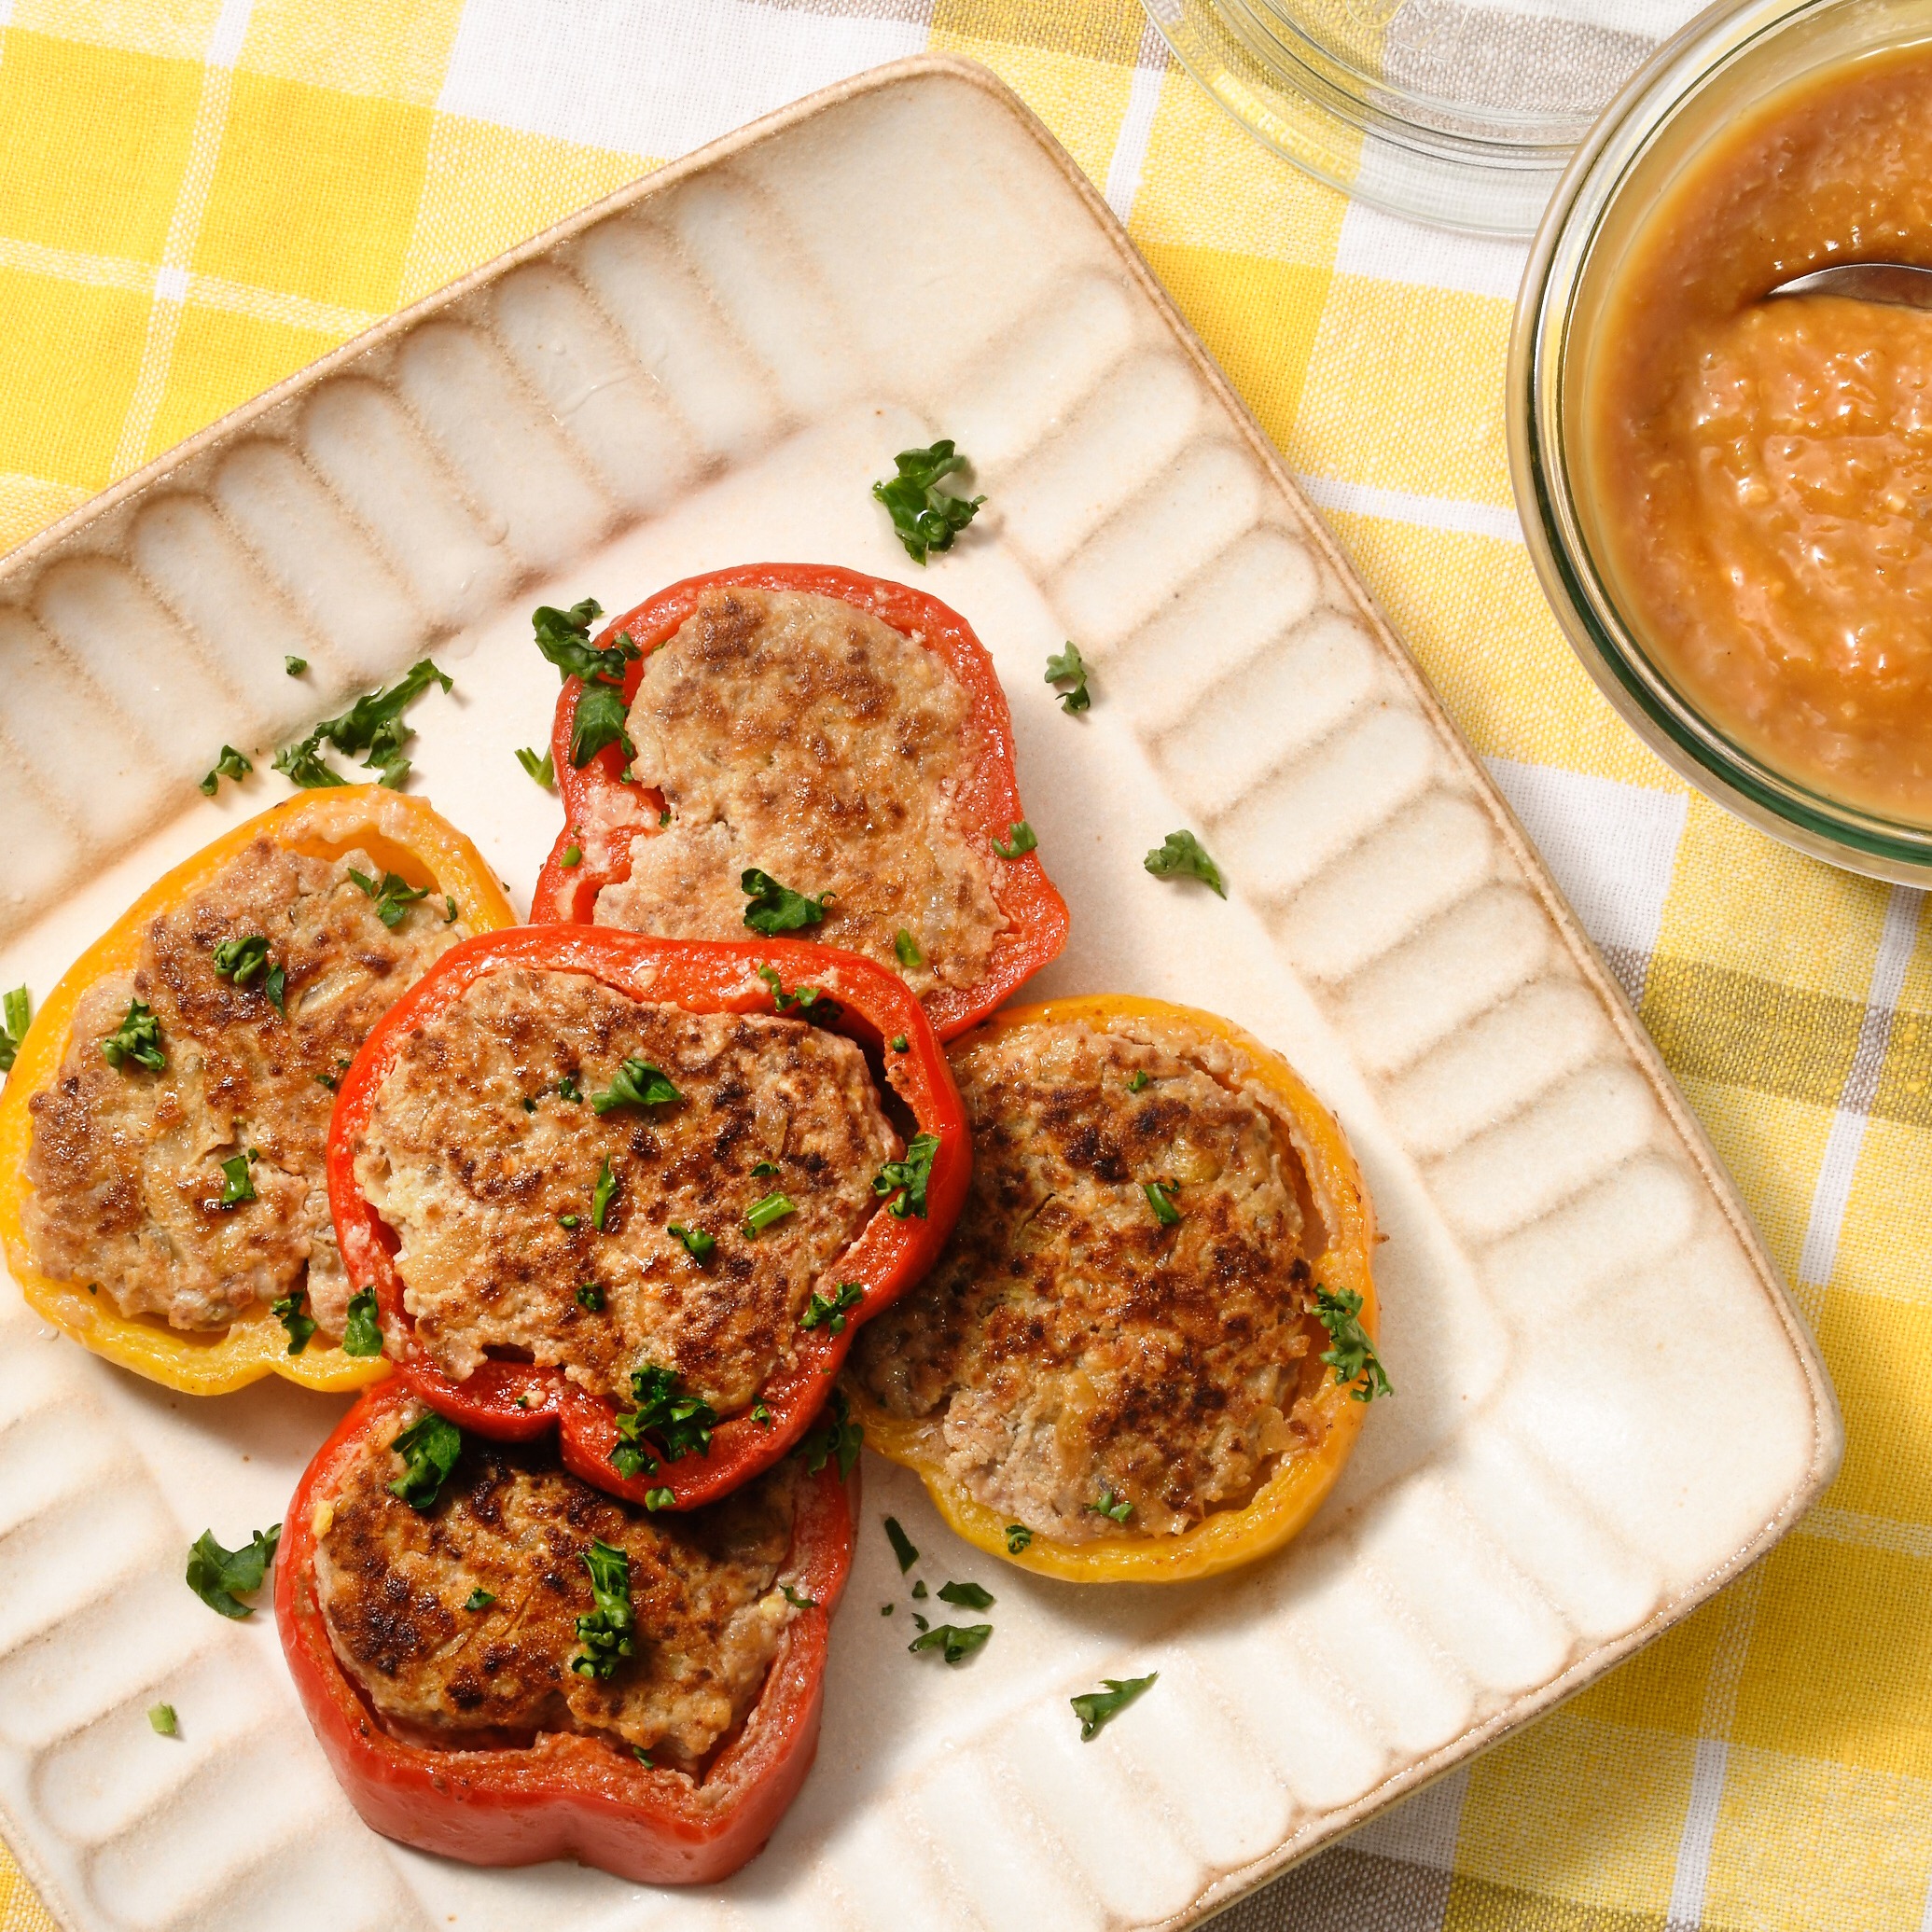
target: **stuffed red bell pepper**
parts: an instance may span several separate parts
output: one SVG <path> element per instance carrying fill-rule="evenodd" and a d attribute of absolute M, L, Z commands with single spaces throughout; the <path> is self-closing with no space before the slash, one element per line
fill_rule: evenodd
<path fill-rule="evenodd" d="M 1068 925 L 1065 905 L 1043 870 L 1018 792 L 1009 712 L 990 657 L 965 619 L 936 599 L 904 586 L 828 566 L 762 563 L 711 573 L 666 588 L 591 636 L 597 604 L 535 612 L 538 645 L 566 678 L 554 720 L 552 755 L 567 820 L 538 883 L 532 917 L 609 925 L 673 937 L 726 938 L 744 930 L 799 931 L 899 972 L 922 997 L 942 1040 L 980 1020 L 1063 948 Z"/>
<path fill-rule="evenodd" d="M 287 1513 L 274 1592 L 279 1630 L 297 1691 L 339 1782 L 371 1828 L 419 1848 L 483 1866 L 513 1866 L 568 1856 L 640 1883 L 701 1883 L 725 1877 L 761 1848 L 802 1784 L 816 1747 L 830 1619 L 852 1561 L 855 1445 L 827 1429 L 752 1485 L 698 1515 L 661 1519 L 586 1487 L 561 1468 L 549 1445 L 507 1445 L 465 1435 L 392 1379 L 353 1408 L 305 1473 Z"/>
<path fill-rule="evenodd" d="M 453 948 L 375 1030 L 341 1082 L 328 1151 L 330 1206 L 353 1285 L 375 1292 L 387 1350 L 417 1396 L 464 1426 L 512 1440 L 559 1428 L 564 1463 L 583 1479 L 650 1508 L 687 1508 L 714 1500 L 773 1464 L 800 1438 L 825 1401 L 855 1329 L 924 1273 L 943 1244 L 968 1185 L 970 1141 L 948 1064 L 921 1005 L 898 977 L 855 956 L 787 941 L 684 942 L 585 926 L 547 926 L 503 933 Z"/>

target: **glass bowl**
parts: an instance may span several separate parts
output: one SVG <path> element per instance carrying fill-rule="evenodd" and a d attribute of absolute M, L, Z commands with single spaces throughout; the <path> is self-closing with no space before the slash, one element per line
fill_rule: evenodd
<path fill-rule="evenodd" d="M 1932 883 L 1932 829 L 1849 805 L 1785 775 L 1739 744 L 1674 687 L 1618 610 L 1589 545 L 1573 467 L 1590 348 L 1618 269 L 1647 211 L 1685 162 L 1737 115 L 1805 74 L 1874 51 L 1932 40 L 1932 0 L 1748 0 L 1714 7 L 1657 52 L 1609 107 L 1564 175 L 1535 241 L 1519 298 L 1508 364 L 1506 414 L 1513 487 L 1529 552 L 1559 622 L 1591 676 L 1624 718 L 1674 770 L 1717 803 L 1798 850 L 1855 871 L 1916 886 Z"/>
<path fill-rule="evenodd" d="M 1493 236 L 1527 237 L 1536 227 L 1569 157 L 1630 75 L 1697 10 L 1694 0 L 1143 0 L 1149 18 L 1183 66 L 1244 127 L 1287 160 L 1360 200 L 1428 223 Z"/>

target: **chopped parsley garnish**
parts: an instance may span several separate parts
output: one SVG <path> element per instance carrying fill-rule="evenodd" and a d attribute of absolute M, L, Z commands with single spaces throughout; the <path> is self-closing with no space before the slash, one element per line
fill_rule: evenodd
<path fill-rule="evenodd" d="M 178 1735 L 178 1718 L 174 1706 L 164 1703 L 150 1707 L 146 1714 L 151 1729 L 156 1734 L 166 1737 L 173 1737 Z"/>
<path fill-rule="evenodd" d="M 238 1600 L 259 1590 L 278 1545 L 282 1525 L 278 1522 L 264 1532 L 255 1532 L 249 1543 L 232 1551 L 222 1547 L 207 1530 L 189 1548 L 186 1575 L 187 1583 L 205 1604 L 224 1616 L 238 1620 L 252 1615 L 254 1606 Z"/>
<path fill-rule="evenodd" d="M 678 1241 L 692 1258 L 702 1266 L 711 1258 L 716 1249 L 716 1238 L 702 1229 L 689 1227 L 680 1223 L 667 1224 L 666 1231 Z"/>
<path fill-rule="evenodd" d="M 308 668 L 308 661 L 299 656 L 288 655 L 285 657 L 285 671 L 286 675 L 293 677 L 301 675 Z"/>
<path fill-rule="evenodd" d="M 1130 1077 L 1126 1083 L 1128 1090 L 1133 1092 L 1140 1092 L 1149 1084 L 1149 1077 L 1144 1069 L 1136 1069 Z"/>
<path fill-rule="evenodd" d="M 519 747 L 514 754 L 527 776 L 544 789 L 553 789 L 555 783 L 553 753 L 547 749 L 540 758 L 533 749 Z"/>
<path fill-rule="evenodd" d="M 632 1745 L 632 1750 L 633 1755 L 644 1768 L 648 1770 L 655 1769 L 653 1760 L 648 1753 L 643 1747 Z"/>
<path fill-rule="evenodd" d="M 1087 711 L 1091 706 L 1091 699 L 1088 685 L 1088 671 L 1078 648 L 1069 640 L 1063 652 L 1049 656 L 1047 662 L 1045 681 L 1053 686 L 1071 686 L 1059 694 L 1063 712 L 1073 715 Z"/>
<path fill-rule="evenodd" d="M 934 1159 L 940 1144 L 938 1135 L 922 1132 L 908 1145 L 904 1159 L 884 1164 L 873 1179 L 873 1192 L 879 1196 L 895 1196 L 887 1209 L 895 1217 L 902 1219 L 913 1215 L 924 1219 L 927 1214 L 927 1191 Z"/>
<path fill-rule="evenodd" d="M 131 1000 L 127 1012 L 115 1032 L 100 1039 L 101 1051 L 112 1068 L 124 1071 L 128 1062 L 155 1071 L 167 1065 L 159 1023 L 151 1008 L 138 998 Z"/>
<path fill-rule="evenodd" d="M 1129 1499 L 1116 1495 L 1109 1486 L 1103 1485 L 1097 1500 L 1085 1506 L 1087 1509 L 1118 1523 L 1124 1523 L 1132 1514 L 1133 1506 Z"/>
<path fill-rule="evenodd" d="M 859 1282 L 840 1283 L 830 1299 L 813 1291 L 800 1320 L 801 1328 L 810 1329 L 825 1327 L 835 1336 L 842 1332 L 847 1325 L 847 1313 L 864 1299 L 865 1289 Z"/>
<path fill-rule="evenodd" d="M 831 895 L 828 891 L 815 897 L 796 893 L 758 868 L 748 868 L 741 873 L 741 890 L 748 899 L 743 922 L 748 927 L 769 937 L 822 923 Z"/>
<path fill-rule="evenodd" d="M 418 661 L 396 685 L 363 696 L 343 715 L 318 722 L 305 737 L 285 748 L 274 759 L 274 767 L 299 785 L 312 787 L 340 785 L 347 782 L 323 760 L 320 749 L 326 741 L 345 756 L 361 755 L 366 768 L 379 771 L 381 785 L 397 788 L 410 767 L 402 748 L 415 734 L 403 719 L 406 709 L 434 683 L 447 692 L 452 688 L 452 680 L 427 659 Z"/>
<path fill-rule="evenodd" d="M 577 1619 L 576 1632 L 581 1649 L 569 1661 L 572 1671 L 585 1677 L 606 1681 L 614 1673 L 619 1660 L 632 1655 L 633 1615 L 630 1589 L 630 1561 L 627 1553 L 593 1538 L 582 1558 L 591 1578 L 594 1609 Z"/>
<path fill-rule="evenodd" d="M 903 1053 L 909 1051 L 909 1044 L 906 1035 L 897 1035 L 893 1037 L 890 1043 L 891 1049 L 897 1052 Z"/>
<path fill-rule="evenodd" d="M 765 981 L 771 993 L 775 1008 L 782 1013 L 794 1008 L 799 1009 L 801 1017 L 823 1022 L 834 1018 L 839 1010 L 837 1003 L 831 1000 L 818 988 L 801 984 L 788 994 L 783 989 L 781 977 L 776 968 L 761 965 L 756 969 L 758 977 Z"/>
<path fill-rule="evenodd" d="M 11 1071 L 31 1022 L 32 1001 L 28 988 L 24 984 L 7 993 L 0 1002 L 0 1072 Z"/>
<path fill-rule="evenodd" d="M 265 938 L 257 934 L 233 938 L 220 943 L 213 950 L 213 967 L 217 976 L 228 979 L 238 987 L 244 987 L 264 971 L 269 964 L 269 944 Z"/>
<path fill-rule="evenodd" d="M 675 1501 L 674 1492 L 666 1485 L 646 1489 L 644 1501 L 646 1509 L 654 1512 L 672 1508 Z"/>
<path fill-rule="evenodd" d="M 590 643 L 590 626 L 603 612 L 595 599 L 585 599 L 566 611 L 541 605 L 532 615 L 536 646 L 566 683 L 574 676 L 580 680 L 569 757 L 573 767 L 580 769 L 609 744 L 620 744 L 627 761 L 636 755 L 625 730 L 626 712 L 621 688 L 628 665 L 642 654 L 627 634 L 620 633 L 611 646 L 599 649 Z"/>
<path fill-rule="evenodd" d="M 223 777 L 237 781 L 248 775 L 254 769 L 252 760 L 230 745 L 224 744 L 214 766 L 200 782 L 200 788 L 205 796 L 214 797 Z"/>
<path fill-rule="evenodd" d="M 1333 1295 L 1317 1285 L 1315 1295 L 1315 1313 L 1335 1344 L 1318 1359 L 1334 1369 L 1337 1385 L 1355 1384 L 1351 1390 L 1351 1399 L 1366 1403 L 1380 1396 L 1395 1393 L 1372 1342 L 1359 1322 L 1363 1298 L 1350 1289 Z"/>
<path fill-rule="evenodd" d="M 350 879 L 373 903 L 377 915 L 385 927 L 393 930 L 398 927 L 405 916 L 409 905 L 425 898 L 430 891 L 428 887 L 413 887 L 394 872 L 385 872 L 380 883 L 352 868 L 348 869 Z"/>
<path fill-rule="evenodd" d="M 799 1447 L 809 1473 L 815 1475 L 823 1471 L 828 1458 L 835 1459 L 841 1480 L 849 1478 L 863 1443 L 863 1426 L 850 1419 L 849 1404 L 841 1392 L 835 1391 L 817 1425 L 804 1436 Z"/>
<path fill-rule="evenodd" d="M 912 1653 L 933 1650 L 939 1650 L 949 1665 L 958 1665 L 986 1644 L 994 1631 L 990 1622 L 965 1626 L 940 1624 L 923 1631 L 907 1648 Z"/>
<path fill-rule="evenodd" d="M 942 1601 L 962 1608 L 983 1611 L 994 1605 L 995 1598 L 984 1587 L 973 1582 L 963 1583 L 949 1581 L 938 1589 L 937 1595 Z"/>
<path fill-rule="evenodd" d="M 599 1175 L 593 1188 L 591 1206 L 592 1226 L 600 1232 L 605 1231 L 611 1204 L 619 1186 L 607 1154 L 603 1161 Z"/>
<path fill-rule="evenodd" d="M 631 1373 L 633 1410 L 619 1417 L 619 1445 L 611 1452 L 611 1466 L 625 1478 L 655 1473 L 660 1465 L 642 1442 L 646 1434 L 655 1439 L 668 1463 L 689 1454 L 707 1454 L 713 1428 L 718 1419 L 716 1411 L 700 1397 L 682 1391 L 675 1372 L 646 1362 Z"/>
<path fill-rule="evenodd" d="M 1023 819 L 1010 824 L 1007 841 L 995 838 L 992 841 L 994 851 L 1001 857 L 1010 861 L 1037 849 L 1037 838 L 1027 821 Z"/>
<path fill-rule="evenodd" d="M 1023 1553 L 1033 1539 L 1034 1533 L 1025 1525 L 1016 1522 L 1006 1525 L 1005 1534 L 1008 1551 L 1014 1556 Z"/>
<path fill-rule="evenodd" d="M 572 1214 L 565 1214 L 558 1216 L 559 1225 L 569 1230 L 574 1230 L 581 1224 L 581 1216 Z"/>
<path fill-rule="evenodd" d="M 747 1238 L 755 1238 L 762 1231 L 796 1211 L 796 1205 L 784 1192 L 774 1190 L 758 1201 L 746 1212 L 744 1224 Z"/>
<path fill-rule="evenodd" d="M 255 1201 L 257 1196 L 250 1172 L 250 1157 L 244 1150 L 220 1163 L 223 1180 L 218 1205 L 224 1209 Z"/>
<path fill-rule="evenodd" d="M 883 1527 L 896 1557 L 902 1575 L 908 1572 L 918 1559 L 919 1552 L 895 1517 L 888 1516 L 883 1519 Z"/>
<path fill-rule="evenodd" d="M 750 1414 L 753 1421 L 763 1426 L 770 1426 L 771 1422 L 771 1412 L 767 1405 L 762 1399 L 754 1403 Z"/>
<path fill-rule="evenodd" d="M 909 930 L 900 927 L 896 933 L 894 942 L 896 955 L 902 969 L 910 971 L 924 964 L 924 957 L 916 939 Z"/>
<path fill-rule="evenodd" d="M 780 1170 L 776 1163 L 769 1161 L 761 1161 L 754 1164 L 751 1170 L 752 1177 L 767 1177 L 778 1174 Z"/>
<path fill-rule="evenodd" d="M 657 1066 L 633 1055 L 625 1059 L 614 1075 L 609 1088 L 590 1097 L 592 1109 L 600 1117 L 621 1105 L 650 1106 L 675 1103 L 679 1097 L 678 1090 Z"/>
<path fill-rule="evenodd" d="M 304 1310 L 306 1290 L 298 1289 L 291 1295 L 274 1300 L 271 1305 L 271 1313 L 284 1327 L 289 1338 L 286 1352 L 289 1355 L 300 1355 L 316 1331 L 317 1324 Z"/>
<path fill-rule="evenodd" d="M 573 1075 L 565 1074 L 557 1082 L 556 1091 L 563 1099 L 575 1103 L 582 1103 L 583 1093 Z"/>
<path fill-rule="evenodd" d="M 371 1357 L 382 1353 L 382 1340 L 376 1296 L 373 1290 L 364 1290 L 350 1299 L 341 1346 L 344 1353 L 352 1356 Z"/>
<path fill-rule="evenodd" d="M 895 477 L 873 482 L 872 494 L 888 511 L 893 527 L 909 556 L 924 566 L 930 553 L 950 550 L 958 534 L 968 526 L 985 500 L 983 495 L 968 499 L 937 488 L 942 479 L 967 468 L 967 459 L 957 452 L 952 439 L 941 438 L 928 448 L 905 451 L 897 454 Z"/>
<path fill-rule="evenodd" d="M 575 841 L 565 847 L 559 859 L 560 867 L 566 869 L 574 869 L 581 863 L 583 855 L 580 846 Z"/>
<path fill-rule="evenodd" d="M 923 1579 L 916 1579 L 912 1585 L 910 1593 L 914 1600 L 921 1601 L 927 1599 L 928 1593 L 926 1585 Z"/>
<path fill-rule="evenodd" d="M 1158 1680 L 1158 1672 L 1140 1678 L 1123 1679 L 1102 1679 L 1105 1689 L 1074 1697 L 1069 1702 L 1081 1725 L 1081 1741 L 1090 1741 L 1118 1714 L 1140 1696 Z"/>
<path fill-rule="evenodd" d="M 880 1614 L 883 1617 L 889 1617 L 895 1613 L 896 1605 L 890 1602 L 880 1605 Z"/>
<path fill-rule="evenodd" d="M 585 1284 L 577 1288 L 575 1298 L 578 1305 L 591 1313 L 600 1313 L 605 1309 L 606 1301 L 605 1291 L 601 1286 L 594 1284 Z"/>
<path fill-rule="evenodd" d="M 780 1584 L 782 1593 L 787 1602 L 795 1608 L 807 1609 L 818 1607 L 817 1600 L 803 1594 L 788 1582 Z"/>
<path fill-rule="evenodd" d="M 495 1594 L 479 1586 L 475 1588 L 463 1605 L 465 1611 L 477 1612 L 487 1608 L 497 1601 Z"/>
<path fill-rule="evenodd" d="M 404 1474 L 387 1485 L 388 1492 L 420 1512 L 432 1508 L 462 1453 L 463 1437 L 457 1425 L 431 1411 L 394 1437 L 390 1448 L 405 1461 Z"/>
<path fill-rule="evenodd" d="M 923 1633 L 930 1628 L 929 1619 L 914 1610 L 911 1614 L 913 1623 L 918 1630 Z"/>
<path fill-rule="evenodd" d="M 1145 870 L 1158 877 L 1190 876 L 1201 881 L 1225 900 L 1227 896 L 1224 877 L 1192 831 L 1182 829 L 1168 834 L 1162 845 L 1148 852 L 1144 860 Z"/>
<path fill-rule="evenodd" d="M 1151 1182 L 1143 1185 L 1143 1193 L 1157 1222 L 1165 1227 L 1176 1226 L 1183 1216 L 1172 1197 L 1176 1186 L 1171 1182 Z"/>

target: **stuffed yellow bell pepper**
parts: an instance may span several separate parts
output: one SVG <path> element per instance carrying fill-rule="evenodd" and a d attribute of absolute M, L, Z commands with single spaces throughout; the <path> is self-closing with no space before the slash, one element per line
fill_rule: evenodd
<path fill-rule="evenodd" d="M 954 1043 L 950 1055 L 973 1130 L 975 1169 L 969 1200 L 933 1273 L 860 1333 L 845 1378 L 868 1445 L 919 1472 L 945 1520 L 974 1545 L 1040 1573 L 1074 1581 L 1176 1581 L 1212 1575 L 1274 1551 L 1305 1524 L 1340 1475 L 1373 1397 L 1391 1391 L 1377 1351 L 1373 1210 L 1342 1131 L 1283 1058 L 1226 1020 L 1161 1002 L 1109 994 L 1011 1009 Z"/>
<path fill-rule="evenodd" d="M 368 785 L 306 792 L 234 829 L 166 875 L 74 965 L 35 1015 L 0 1095 L 0 1245 L 31 1306 L 62 1330 L 105 1358 L 186 1394 L 224 1394 L 271 1372 L 315 1389 L 349 1390 L 386 1373 L 373 1312 L 352 1298 L 329 1223 L 326 1141 L 336 1084 L 373 1023 L 456 939 L 515 923 L 510 908 L 477 848 L 421 800 Z"/>

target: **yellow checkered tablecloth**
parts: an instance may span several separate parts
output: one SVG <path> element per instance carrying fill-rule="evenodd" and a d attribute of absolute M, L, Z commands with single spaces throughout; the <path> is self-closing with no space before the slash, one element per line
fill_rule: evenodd
<path fill-rule="evenodd" d="M 1920 1283 L 1917 1240 L 1932 1200 L 1932 953 L 1920 944 L 1920 899 L 1795 857 L 1690 794 L 1609 713 L 1563 643 L 1538 592 L 1510 510 L 1501 413 L 1505 344 L 1521 250 L 1430 235 L 1352 205 L 1262 153 L 1166 60 L 1131 0 L 0 0 L 0 545 L 10 544 L 382 315 L 652 165 L 840 75 L 929 46 L 966 53 L 994 67 L 1039 111 L 1105 195 L 1315 500 L 1555 867 L 1732 1169 L 1821 1340 L 1847 1413 L 1849 1453 L 1826 1503 L 1754 1573 L 1566 1708 L 1235 1911 L 1230 1927 L 1932 1927 L 1932 1290 Z M 0 1851 L 0 1932 L 52 1923 Z"/>

